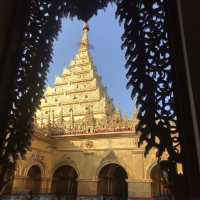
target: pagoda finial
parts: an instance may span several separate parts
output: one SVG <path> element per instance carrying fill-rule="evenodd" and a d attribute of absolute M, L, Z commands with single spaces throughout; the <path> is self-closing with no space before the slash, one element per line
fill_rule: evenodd
<path fill-rule="evenodd" d="M 81 42 L 80 51 L 85 50 L 87 50 L 89 47 L 89 41 L 88 36 L 89 26 L 87 22 L 84 22 L 83 27 L 83 33 Z"/>
<path fill-rule="evenodd" d="M 89 26 L 88 22 L 84 22 L 83 27 L 83 32 L 86 28 L 87 31 L 89 31 Z"/>

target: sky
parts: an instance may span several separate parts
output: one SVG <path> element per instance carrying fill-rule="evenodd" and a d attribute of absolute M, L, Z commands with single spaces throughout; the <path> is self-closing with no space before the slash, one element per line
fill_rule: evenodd
<path fill-rule="evenodd" d="M 124 56 L 125 52 L 121 50 L 121 45 L 122 43 L 121 38 L 123 31 L 123 26 L 120 26 L 118 22 L 115 17 L 115 12 L 116 8 L 114 5 L 110 5 L 104 10 L 100 10 L 97 15 L 91 18 L 88 23 L 90 28 L 89 35 L 89 41 L 93 48 L 90 51 L 93 58 L 93 61 L 97 68 L 97 72 L 102 78 L 103 85 L 107 86 L 108 95 L 113 99 L 114 105 L 118 107 L 121 111 L 123 115 L 127 114 L 131 118 L 135 109 L 135 104 L 131 97 L 131 91 L 126 89 L 127 80 L 126 77 L 125 60 Z M 83 22 L 76 19 L 76 18 L 72 20 L 64 18 L 62 21 L 62 27 L 61 31 L 58 36 L 57 40 L 54 41 L 53 52 L 53 62 L 51 63 L 49 72 L 48 76 L 47 85 L 53 86 L 56 76 L 62 74 L 64 68 L 68 67 L 69 62 L 73 59 L 79 48 L 79 43 L 82 36 L 82 32 Z"/>

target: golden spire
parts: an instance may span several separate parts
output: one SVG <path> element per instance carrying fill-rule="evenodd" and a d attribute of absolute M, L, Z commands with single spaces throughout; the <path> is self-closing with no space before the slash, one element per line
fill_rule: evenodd
<path fill-rule="evenodd" d="M 87 22 L 84 22 L 83 27 L 83 33 L 81 42 L 80 51 L 83 51 L 88 50 L 89 46 L 88 31 L 89 33 L 89 26 Z"/>
<path fill-rule="evenodd" d="M 96 119 L 100 120 L 102 119 L 105 121 L 106 116 L 108 115 L 112 116 L 114 112 L 114 106 L 108 95 L 106 90 L 103 85 L 100 78 L 96 71 L 95 66 L 93 63 L 92 57 L 90 54 L 89 31 L 89 27 L 87 23 L 84 23 L 82 30 L 82 36 L 80 40 L 79 49 L 74 58 L 70 63 L 68 67 L 64 69 L 63 74 L 57 77 L 54 86 L 46 90 L 44 99 L 41 100 L 40 110 L 37 111 L 37 117 L 43 119 L 42 123 L 45 128 L 47 124 L 50 128 L 57 127 L 64 128 L 66 132 L 74 132 L 71 130 L 75 130 L 86 128 L 86 121 L 85 117 L 88 116 L 88 126 L 95 126 Z M 88 107 L 88 114 L 86 111 L 86 107 Z M 90 130 L 94 129 L 90 127 Z"/>

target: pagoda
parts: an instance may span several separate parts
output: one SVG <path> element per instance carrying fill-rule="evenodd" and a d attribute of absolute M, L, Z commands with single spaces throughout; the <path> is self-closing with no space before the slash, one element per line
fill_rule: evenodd
<path fill-rule="evenodd" d="M 61 199 L 80 200 L 86 200 L 111 199 L 115 200 L 140 199 L 152 199 L 152 196 L 161 196 L 162 182 L 161 172 L 157 166 L 156 150 L 152 150 L 147 157 L 144 157 L 145 149 L 143 145 L 138 147 L 139 136 L 135 133 L 135 127 L 138 122 L 135 115 L 130 119 L 126 116 L 122 116 L 120 109 L 115 108 L 105 89 L 93 63 L 89 50 L 88 32 L 89 28 L 86 23 L 83 28 L 83 34 L 79 50 L 75 57 L 61 75 L 56 78 L 54 86 L 47 88 L 39 108 L 36 113 L 35 124 L 35 128 L 30 149 L 24 158 L 18 160 L 12 186 L 12 198 L 19 194 L 16 198 L 20 197 L 28 191 L 41 199 L 50 199 L 58 197 Z"/>
<path fill-rule="evenodd" d="M 49 127 L 54 128 L 57 135 L 60 127 L 64 133 L 80 132 L 90 132 L 107 130 L 112 128 L 117 120 L 118 126 L 122 120 L 120 111 L 114 107 L 112 100 L 108 95 L 105 87 L 103 86 L 101 78 L 97 73 L 96 67 L 93 62 L 89 49 L 90 46 L 88 37 L 89 27 L 86 22 L 83 27 L 83 33 L 82 38 L 78 52 L 70 63 L 68 67 L 64 69 L 62 75 L 56 77 L 54 87 L 48 87 L 46 90 L 39 109 L 36 113 L 36 122 L 38 127 L 42 128 Z"/>

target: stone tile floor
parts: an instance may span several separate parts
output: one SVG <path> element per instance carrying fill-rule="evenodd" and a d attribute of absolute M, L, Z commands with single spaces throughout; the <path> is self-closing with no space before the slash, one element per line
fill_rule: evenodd
<path fill-rule="evenodd" d="M 2 196 L 0 196 L 0 200 L 74 200 L 74 198 L 69 196 L 63 196 L 57 197 L 57 196 L 52 194 L 48 195 L 34 195 L 24 194 L 19 194 L 21 195 Z M 113 200 L 109 197 L 107 198 L 99 197 L 77 197 L 76 200 Z M 169 200 L 169 199 L 165 197 L 160 197 L 162 198 L 132 198 L 127 200 Z"/>

